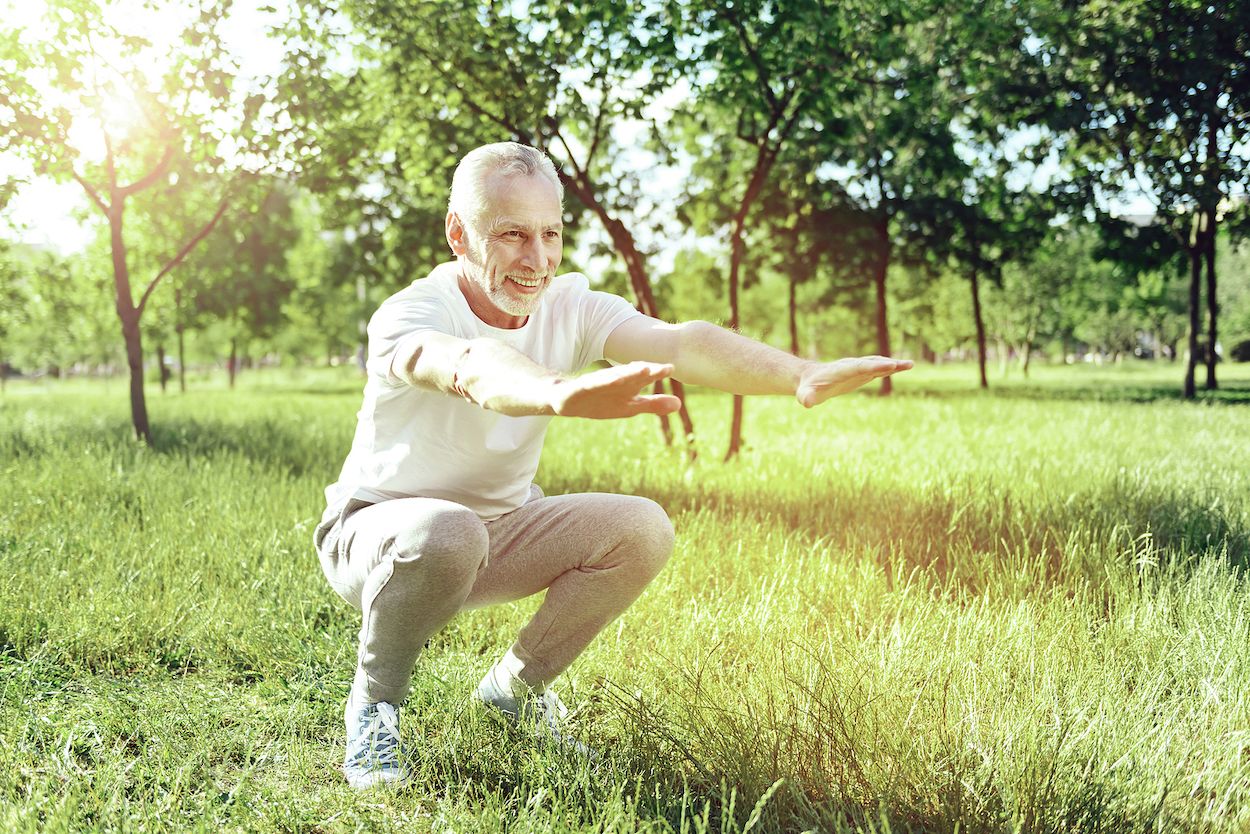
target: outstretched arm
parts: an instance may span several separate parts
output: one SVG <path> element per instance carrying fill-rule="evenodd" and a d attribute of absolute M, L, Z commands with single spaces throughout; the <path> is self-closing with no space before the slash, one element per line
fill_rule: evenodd
<path fill-rule="evenodd" d="M 688 384 L 701 385 L 736 394 L 787 394 L 795 396 L 803 406 L 811 407 L 840 394 L 846 393 L 871 381 L 913 367 L 911 361 L 878 356 L 859 357 L 827 362 L 805 360 L 707 322 L 694 321 L 671 325 L 650 317 L 640 316 L 626 321 L 611 333 L 605 345 L 605 355 L 614 362 L 648 361 L 672 365 L 674 377 Z"/>
<path fill-rule="evenodd" d="M 566 376 L 537 364 L 520 352 L 494 339 L 463 339 L 431 331 L 421 331 L 402 341 L 392 357 L 390 371 L 396 378 L 414 386 L 460 396 L 488 410 L 512 416 L 547 415 L 574 416 L 601 419 L 628 417 L 643 413 L 671 413 L 681 405 L 675 396 L 642 394 L 646 387 L 671 374 L 673 368 L 665 364 L 636 362 L 575 377 Z"/>

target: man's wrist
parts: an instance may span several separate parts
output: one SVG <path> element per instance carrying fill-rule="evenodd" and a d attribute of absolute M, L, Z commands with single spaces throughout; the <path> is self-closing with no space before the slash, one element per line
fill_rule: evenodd
<path fill-rule="evenodd" d="M 542 399 L 544 403 L 544 414 L 550 416 L 560 416 L 569 393 L 568 378 L 561 375 L 554 375 L 542 380 L 544 393 Z"/>
<path fill-rule="evenodd" d="M 798 359 L 791 380 L 793 384 L 791 393 L 797 397 L 800 388 L 804 380 L 812 373 L 818 370 L 822 363 L 813 360 L 805 359 Z"/>

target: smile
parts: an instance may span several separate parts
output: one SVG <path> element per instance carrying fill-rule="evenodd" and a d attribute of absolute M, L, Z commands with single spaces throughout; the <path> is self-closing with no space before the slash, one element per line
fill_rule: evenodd
<path fill-rule="evenodd" d="M 528 278 L 522 278 L 515 276 L 508 276 L 508 279 L 517 284 L 523 287 L 532 288 L 538 287 L 542 282 L 542 277 Z"/>

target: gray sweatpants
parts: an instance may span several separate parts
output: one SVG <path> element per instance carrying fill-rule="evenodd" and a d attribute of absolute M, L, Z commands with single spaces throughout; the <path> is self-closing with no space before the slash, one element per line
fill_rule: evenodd
<path fill-rule="evenodd" d="M 519 634 L 511 650 L 525 665 L 520 678 L 532 685 L 546 684 L 560 674 L 603 628 L 627 608 L 666 563 L 673 546 L 673 528 L 664 510 L 652 500 L 633 496 L 595 493 L 545 497 L 535 485 L 526 504 L 497 520 L 485 522 L 462 505 L 431 498 L 396 499 L 374 504 L 354 501 L 323 519 L 314 537 L 323 572 L 336 593 L 363 613 L 354 690 L 367 700 L 400 703 L 408 694 L 412 670 L 427 640 L 462 610 L 520 599 L 546 589 L 545 600 Z"/>

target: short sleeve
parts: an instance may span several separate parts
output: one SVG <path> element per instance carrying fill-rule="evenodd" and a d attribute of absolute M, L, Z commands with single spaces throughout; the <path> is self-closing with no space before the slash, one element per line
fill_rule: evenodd
<path fill-rule="evenodd" d="M 604 359 L 603 349 L 607 338 L 616 327 L 631 318 L 642 315 L 626 300 L 618 296 L 607 292 L 586 290 L 581 300 L 581 328 L 580 351 L 577 367 L 583 368 L 590 364 Z"/>
<path fill-rule="evenodd" d="M 368 340 L 367 373 L 391 386 L 405 384 L 390 371 L 392 358 L 403 343 L 421 332 L 431 331 L 454 335 L 451 315 L 446 301 L 436 293 L 400 295 L 387 300 L 372 316 L 367 328 Z"/>

